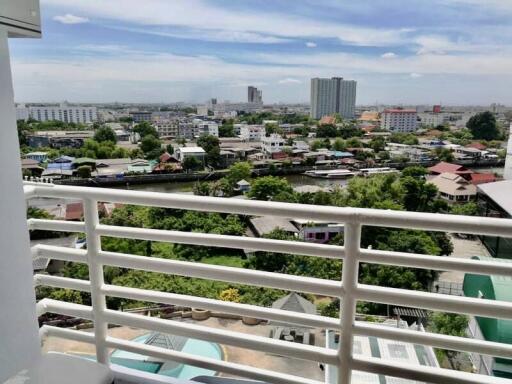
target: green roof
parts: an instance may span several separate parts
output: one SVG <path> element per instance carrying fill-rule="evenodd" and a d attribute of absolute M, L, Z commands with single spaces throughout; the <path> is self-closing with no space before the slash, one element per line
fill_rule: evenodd
<path fill-rule="evenodd" d="M 512 302 L 512 277 L 492 275 L 480 275 L 467 273 L 464 278 L 463 289 L 465 296 L 472 297 L 477 297 L 493 300 Z M 512 344 L 512 320 L 477 317 L 480 328 L 486 340 L 510 344 Z M 489 260 L 506 263 L 512 263 L 512 260 L 487 257 L 476 256 L 472 259 L 483 260 Z"/>
<path fill-rule="evenodd" d="M 96 160 L 91 158 L 83 157 L 79 158 L 77 158 L 72 162 L 75 164 L 87 164 L 91 163 L 96 164 Z"/>

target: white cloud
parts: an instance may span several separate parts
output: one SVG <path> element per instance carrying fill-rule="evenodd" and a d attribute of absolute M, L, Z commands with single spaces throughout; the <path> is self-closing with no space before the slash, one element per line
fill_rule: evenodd
<path fill-rule="evenodd" d="M 306 47 L 310 48 L 314 48 L 317 47 L 317 44 L 313 42 L 307 42 L 305 43 Z"/>
<path fill-rule="evenodd" d="M 412 74 L 411 72 L 409 76 L 412 78 L 418 78 L 423 77 L 423 75 L 418 73 L 413 72 Z"/>
<path fill-rule="evenodd" d="M 303 83 L 299 80 L 294 78 L 285 78 L 278 81 L 279 84 L 298 84 Z"/>
<path fill-rule="evenodd" d="M 394 29 L 363 27 L 355 25 L 329 22 L 282 13 L 253 11 L 249 12 L 244 12 L 222 8 L 201 0 L 144 0 L 144 7 L 140 7 L 140 0 L 74 0 L 71 6 L 69 0 L 44 0 L 49 5 L 70 8 L 79 12 L 98 19 L 108 19 L 131 23 L 148 27 L 183 27 L 198 31 L 203 31 L 207 34 L 220 31 L 244 33 L 251 33 L 278 38 L 300 37 L 304 38 L 313 37 L 337 38 L 348 44 L 363 46 L 382 46 L 394 43 L 403 42 L 410 29 Z"/>
<path fill-rule="evenodd" d="M 57 15 L 52 19 L 56 21 L 65 24 L 80 24 L 89 22 L 89 19 L 85 17 L 82 17 L 71 14 L 67 13 L 69 14 L 61 15 Z"/>
<path fill-rule="evenodd" d="M 395 53 L 391 52 L 387 52 L 383 54 L 382 53 L 381 58 L 388 59 L 392 59 L 397 57 L 397 55 Z"/>

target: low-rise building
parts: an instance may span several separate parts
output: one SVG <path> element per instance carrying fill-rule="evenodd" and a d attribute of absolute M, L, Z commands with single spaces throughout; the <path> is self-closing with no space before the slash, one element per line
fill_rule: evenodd
<path fill-rule="evenodd" d="M 132 117 L 134 123 L 139 123 L 144 121 L 151 122 L 152 120 L 152 114 L 151 112 L 143 111 L 137 111 L 133 112 L 130 112 L 130 116 Z"/>
<path fill-rule="evenodd" d="M 264 125 L 252 125 L 240 124 L 238 128 L 239 132 L 238 136 L 244 141 L 261 141 L 266 134 L 266 130 Z"/>
<path fill-rule="evenodd" d="M 285 145 L 285 141 L 280 135 L 276 134 L 271 134 L 271 135 L 267 137 L 263 137 L 261 140 L 261 145 L 263 152 L 270 155 L 276 153 L 283 151 Z"/>
<path fill-rule="evenodd" d="M 179 123 L 177 120 L 163 119 L 154 122 L 153 124 L 158 133 L 159 137 L 166 138 L 175 138 L 179 136 Z"/>
<path fill-rule="evenodd" d="M 451 203 L 463 203 L 475 199 L 476 195 L 476 186 L 472 184 L 467 180 L 461 176 L 451 173 L 442 173 L 429 180 L 429 182 L 435 185 L 439 192 L 439 196 L 443 199 Z"/>
<path fill-rule="evenodd" d="M 404 364 L 412 368 L 415 366 L 419 369 L 423 368 L 439 368 L 436 356 L 432 347 L 422 344 L 417 344 L 389 339 L 379 338 L 372 336 L 355 335 L 353 341 L 352 347 L 355 358 L 368 359 L 375 359 L 384 363 Z M 366 372 L 356 371 L 352 371 L 352 383 L 379 384 L 385 383 L 392 384 L 419 384 L 419 381 L 412 379 L 395 378 L 388 376 Z M 408 329 L 412 332 L 423 332 L 423 327 L 413 324 L 409 327 L 407 323 L 403 320 L 399 321 L 397 326 L 397 321 L 390 319 L 378 324 L 379 326 Z M 331 330 L 326 330 L 326 348 L 338 351 L 340 338 L 338 333 Z M 327 365 L 325 369 L 325 384 L 338 384 L 338 368 L 333 365 Z"/>
<path fill-rule="evenodd" d="M 488 217 L 503 218 L 512 218 L 512 180 L 504 180 L 495 182 L 479 184 L 477 188 L 478 193 L 477 197 L 479 210 L 480 215 Z M 512 258 L 512 239 L 504 237 L 490 236 L 479 236 L 491 255 L 497 258 Z"/>
<path fill-rule="evenodd" d="M 40 163 L 46 162 L 48 158 L 48 154 L 45 152 L 30 152 L 25 155 L 25 158 L 34 160 Z"/>
<path fill-rule="evenodd" d="M 189 157 L 194 157 L 199 160 L 203 163 L 206 155 L 206 153 L 203 148 L 199 147 L 195 146 L 197 147 L 181 147 L 177 148 L 175 153 L 178 160 L 183 163 L 186 158 Z"/>

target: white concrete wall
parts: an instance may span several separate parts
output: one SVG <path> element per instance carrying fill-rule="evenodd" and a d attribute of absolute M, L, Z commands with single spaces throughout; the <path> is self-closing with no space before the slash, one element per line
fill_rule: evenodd
<path fill-rule="evenodd" d="M 35 299 L 32 278 L 32 267 L 26 218 L 26 206 L 23 191 L 20 156 L 15 117 L 16 118 L 6 30 L 0 26 L 0 163 L 5 165 L 0 180 L 0 304 L 2 312 L 0 316 L 0 383 L 18 372 L 40 356 L 40 349 L 38 333 L 38 327 L 35 310 Z"/>

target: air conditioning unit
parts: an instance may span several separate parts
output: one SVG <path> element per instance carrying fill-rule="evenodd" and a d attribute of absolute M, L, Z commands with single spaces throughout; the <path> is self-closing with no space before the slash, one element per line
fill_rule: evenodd
<path fill-rule="evenodd" d="M 0 0 L 0 27 L 6 27 L 8 32 L 8 37 L 41 37 L 41 25 L 39 0 Z"/>

